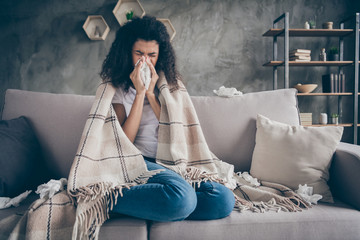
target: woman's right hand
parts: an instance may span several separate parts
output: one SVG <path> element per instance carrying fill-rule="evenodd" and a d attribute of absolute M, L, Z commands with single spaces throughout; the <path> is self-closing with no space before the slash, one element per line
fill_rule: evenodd
<path fill-rule="evenodd" d="M 140 70 L 143 63 L 144 65 L 145 59 L 145 58 L 146 57 L 142 56 L 140 61 L 135 67 L 133 71 L 130 75 L 130 78 L 136 90 L 136 94 L 145 94 L 146 90 L 146 89 L 142 80 L 141 81 Z"/>

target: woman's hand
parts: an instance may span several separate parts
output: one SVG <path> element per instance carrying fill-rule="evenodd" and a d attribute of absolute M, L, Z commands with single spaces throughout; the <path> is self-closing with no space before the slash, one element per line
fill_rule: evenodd
<path fill-rule="evenodd" d="M 145 60 L 149 67 L 151 72 L 151 79 L 148 90 L 146 91 L 146 95 L 153 94 L 154 94 L 154 89 L 156 85 L 157 80 L 158 82 L 159 77 L 155 69 L 155 68 L 150 60 L 150 58 L 146 58 Z"/>
<path fill-rule="evenodd" d="M 159 101 L 155 95 L 154 93 L 154 89 L 157 81 L 158 81 L 159 77 L 152 63 L 149 58 L 146 58 L 146 62 L 148 65 L 150 69 L 151 73 L 151 79 L 148 90 L 145 93 L 148 100 L 158 120 L 160 119 L 160 110 L 161 110 Z"/>
<path fill-rule="evenodd" d="M 130 78 L 136 90 L 136 94 L 144 94 L 146 90 L 146 89 L 142 80 L 141 81 L 140 70 L 143 63 L 144 65 L 145 57 L 142 57 L 140 60 L 140 61 L 135 67 L 133 71 L 130 75 Z"/>

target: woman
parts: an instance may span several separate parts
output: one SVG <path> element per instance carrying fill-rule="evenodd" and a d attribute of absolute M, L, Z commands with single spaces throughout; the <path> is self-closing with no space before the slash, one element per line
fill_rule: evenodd
<path fill-rule="evenodd" d="M 109 53 L 103 64 L 101 76 L 104 80 L 110 80 L 117 90 L 113 99 L 113 106 L 121 126 L 126 135 L 141 152 L 149 170 L 164 169 L 163 171 L 150 178 L 147 184 L 137 186 L 123 190 L 123 197 L 118 198 L 118 202 L 114 207 L 113 212 L 125 214 L 149 220 L 162 221 L 174 221 L 186 219 L 216 219 L 228 216 L 234 207 L 235 200 L 232 192 L 224 186 L 215 182 L 204 182 L 198 187 L 193 188 L 178 174 L 155 163 L 159 120 L 160 116 L 160 107 L 156 83 L 159 78 L 159 74 L 163 73 L 169 85 L 176 86 L 181 78 L 176 69 L 174 52 L 165 26 L 159 21 L 152 17 L 146 16 L 142 18 L 136 18 L 122 26 L 118 31 Z M 140 76 L 140 70 L 143 64 L 147 64 L 151 72 L 151 80 L 147 90 Z"/>

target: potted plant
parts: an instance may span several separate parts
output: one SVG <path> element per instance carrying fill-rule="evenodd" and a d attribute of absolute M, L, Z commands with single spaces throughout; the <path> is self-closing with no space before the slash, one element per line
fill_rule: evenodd
<path fill-rule="evenodd" d="M 332 123 L 338 125 L 339 121 L 339 115 L 336 113 L 332 113 L 334 114 L 331 114 Z"/>
<path fill-rule="evenodd" d="M 127 21 L 131 21 L 133 17 L 134 12 L 133 9 L 129 9 L 131 10 L 127 10 L 126 13 L 126 17 Z"/>
<path fill-rule="evenodd" d="M 337 47 L 331 47 L 329 51 L 329 60 L 332 61 L 339 61 L 339 52 Z"/>
<path fill-rule="evenodd" d="M 308 22 L 310 26 L 310 29 L 315 29 L 316 28 L 316 24 L 315 20 L 309 20 Z"/>

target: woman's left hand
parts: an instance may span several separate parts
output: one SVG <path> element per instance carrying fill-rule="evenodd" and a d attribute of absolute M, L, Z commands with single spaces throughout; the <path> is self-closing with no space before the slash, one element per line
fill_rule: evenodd
<path fill-rule="evenodd" d="M 154 90 L 157 80 L 158 82 L 159 77 L 155 69 L 155 68 L 151 62 L 149 58 L 145 58 L 147 59 L 145 60 L 149 67 L 151 72 L 151 79 L 148 90 L 147 89 L 146 94 L 154 94 Z"/>

